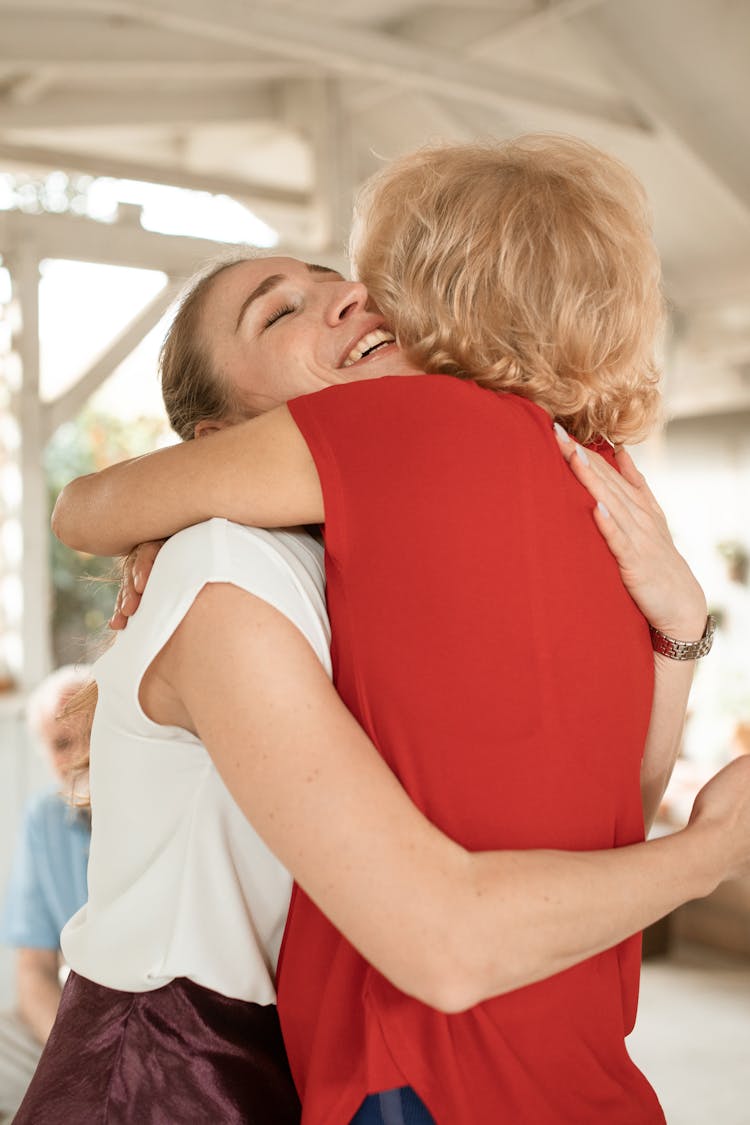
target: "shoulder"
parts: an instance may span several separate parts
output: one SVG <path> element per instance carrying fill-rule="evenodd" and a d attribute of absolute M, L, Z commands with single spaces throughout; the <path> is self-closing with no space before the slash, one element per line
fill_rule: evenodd
<path fill-rule="evenodd" d="M 378 449 L 385 451 L 390 446 L 401 447 L 405 441 L 419 445 L 429 441 L 435 427 L 442 429 L 457 425 L 461 418 L 474 417 L 494 395 L 481 389 L 474 383 L 451 376 L 422 374 L 385 377 L 338 385 L 289 402 L 289 410 L 312 449 L 319 471 L 327 455 L 351 457 L 355 462 L 371 458 Z"/>
<path fill-rule="evenodd" d="M 56 823 L 63 820 L 67 809 L 66 803 L 55 786 L 51 785 L 30 797 L 26 805 L 24 813 L 24 820 L 27 827 L 31 831 L 40 829 L 51 823 Z"/>
<path fill-rule="evenodd" d="M 358 434 L 388 431 L 394 424 L 401 429 L 403 424 L 417 426 L 432 422 L 459 425 L 462 420 L 488 419 L 495 425 L 506 423 L 511 427 L 543 424 L 547 430 L 552 426 L 549 416 L 539 405 L 517 395 L 497 392 L 480 386 L 472 379 L 440 374 L 419 374 L 387 377 L 337 385 L 291 401 L 288 408 L 301 429 L 348 427 L 356 428 Z"/>
<path fill-rule="evenodd" d="M 239 588 L 275 608 L 294 623 L 307 636 L 324 665 L 328 668 L 330 635 L 325 602 L 325 579 L 322 547 L 304 529 L 280 529 L 268 530 L 248 527 L 222 519 L 214 519 L 184 530 L 170 539 L 160 553 L 145 592 L 139 615 L 155 621 L 159 636 L 172 630 L 189 612 L 201 590 L 209 584 L 225 584 Z"/>
<path fill-rule="evenodd" d="M 161 604 L 175 597 L 178 591 L 211 581 L 234 581 L 237 577 L 259 570 L 276 570 L 279 574 L 301 570 L 322 575 L 322 549 L 311 536 L 301 529 L 266 530 L 244 526 L 221 518 L 215 518 L 181 531 L 167 541 L 157 557 L 146 592 L 152 601 L 158 599 Z"/>
<path fill-rule="evenodd" d="M 353 412 L 381 404 L 391 408 L 394 404 L 423 403 L 431 400 L 460 399 L 478 389 L 475 384 L 451 376 L 426 374 L 408 374 L 341 383 L 293 400 L 287 405 L 295 418 L 310 411 L 349 410 Z"/>

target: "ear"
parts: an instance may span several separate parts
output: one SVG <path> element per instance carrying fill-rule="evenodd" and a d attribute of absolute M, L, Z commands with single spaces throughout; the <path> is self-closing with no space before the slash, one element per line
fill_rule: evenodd
<path fill-rule="evenodd" d="M 233 424 L 227 419 L 204 419 L 195 424 L 194 431 L 194 438 L 197 439 L 205 436 L 211 433 L 219 431 Z"/>

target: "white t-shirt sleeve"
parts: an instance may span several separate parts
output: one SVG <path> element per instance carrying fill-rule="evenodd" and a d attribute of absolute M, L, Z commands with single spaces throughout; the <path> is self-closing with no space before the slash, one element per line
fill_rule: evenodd
<path fill-rule="evenodd" d="M 184 618 L 201 589 L 208 583 L 230 583 L 262 599 L 280 612 L 302 633 L 330 677 L 332 673 L 330 655 L 330 630 L 325 604 L 323 550 L 305 531 L 295 530 L 268 531 L 241 526 L 219 518 L 186 529 L 168 540 L 157 557 L 138 611 L 111 649 L 95 664 L 94 673 L 100 685 L 105 676 L 117 696 L 143 717 L 137 697 L 143 675 Z M 127 685 L 137 696 L 127 698 Z"/>

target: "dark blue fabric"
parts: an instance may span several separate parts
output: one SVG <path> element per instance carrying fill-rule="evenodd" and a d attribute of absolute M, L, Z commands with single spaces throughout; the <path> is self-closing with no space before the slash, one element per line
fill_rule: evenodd
<path fill-rule="evenodd" d="M 434 1119 L 415 1092 L 408 1086 L 368 1096 L 353 1119 L 350 1125 L 435 1125 Z"/>

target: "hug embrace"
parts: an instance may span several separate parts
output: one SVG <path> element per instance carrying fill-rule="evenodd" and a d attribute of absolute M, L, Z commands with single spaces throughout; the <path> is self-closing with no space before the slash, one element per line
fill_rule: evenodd
<path fill-rule="evenodd" d="M 659 266 L 642 189 L 620 162 L 572 138 L 536 136 L 496 145 L 428 148 L 390 165 L 363 189 L 355 220 L 351 254 L 359 281 L 292 258 L 240 258 L 211 268 L 187 290 L 161 353 L 163 399 L 182 444 L 70 483 L 59 499 L 52 526 L 68 545 L 99 554 L 131 554 L 114 623 L 128 625 L 97 664 L 90 767 L 92 834 L 88 903 L 65 928 L 62 946 L 72 970 L 53 1032 L 17 1123 L 212 1122 L 483 1125 L 656 1125 L 665 1121 L 654 1090 L 629 1058 L 624 1041 L 636 1017 L 641 928 L 727 878 L 750 872 L 750 759 L 730 764 L 698 796 L 688 828 L 670 837 L 644 842 L 677 754 L 694 661 L 711 646 L 704 594 L 676 548 L 647 485 L 620 444 L 645 437 L 659 413 L 656 343 L 664 319 Z"/>

